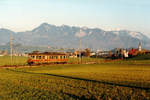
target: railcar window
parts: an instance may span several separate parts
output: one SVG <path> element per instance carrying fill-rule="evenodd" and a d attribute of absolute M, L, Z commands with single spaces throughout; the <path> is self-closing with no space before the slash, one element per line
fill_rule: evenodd
<path fill-rule="evenodd" d="M 43 59 L 45 59 L 45 56 L 43 56 Z"/>
<path fill-rule="evenodd" d="M 49 59 L 51 59 L 51 56 L 49 56 Z"/>
<path fill-rule="evenodd" d="M 62 56 L 60 56 L 60 59 L 62 59 Z"/>
<path fill-rule="evenodd" d="M 36 60 L 37 59 L 40 57 L 36 56 Z"/>
<path fill-rule="evenodd" d="M 39 56 L 39 59 L 41 59 L 41 56 Z"/>
<path fill-rule="evenodd" d="M 47 59 L 47 57 L 46 55 L 44 59 Z"/>
<path fill-rule="evenodd" d="M 37 57 L 36 55 L 34 59 L 37 59 Z"/>
<path fill-rule="evenodd" d="M 58 59 L 58 56 L 56 56 L 56 59 Z"/>

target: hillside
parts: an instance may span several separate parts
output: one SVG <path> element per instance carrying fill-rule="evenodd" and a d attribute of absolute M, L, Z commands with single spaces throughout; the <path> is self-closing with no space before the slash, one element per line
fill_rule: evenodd
<path fill-rule="evenodd" d="M 47 23 L 43 23 L 38 27 L 30 31 L 22 32 L 18 32 L 16 33 L 6 29 L 0 29 L 0 36 L 1 34 L 0 40 L 0 44 L 5 44 L 9 42 L 9 34 L 13 32 L 14 38 L 13 42 L 18 43 L 25 45 L 36 46 L 45 46 L 56 47 L 75 48 L 79 48 L 79 41 L 81 38 L 82 42 L 82 47 L 85 48 L 105 49 L 110 49 L 119 47 L 119 48 L 137 47 L 138 44 L 141 40 L 143 48 L 149 48 L 150 46 L 150 39 L 146 36 L 140 32 L 134 32 L 126 30 L 114 31 L 105 31 L 101 29 L 97 28 L 77 27 L 73 26 L 69 26 L 65 25 L 59 26 L 51 25 Z"/>

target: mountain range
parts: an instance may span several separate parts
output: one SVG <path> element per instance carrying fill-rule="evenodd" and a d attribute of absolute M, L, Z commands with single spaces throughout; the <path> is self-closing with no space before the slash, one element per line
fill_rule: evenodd
<path fill-rule="evenodd" d="M 0 30 L 0 45 L 4 45 L 8 43 L 9 43 L 9 37 L 11 33 L 13 36 L 13 41 L 14 43 L 18 43 L 23 45 L 38 46 L 61 47 L 59 48 L 79 48 L 80 45 L 82 48 L 86 48 L 103 49 L 103 50 L 117 48 L 124 48 L 137 47 L 140 41 L 142 43 L 142 47 L 147 49 L 150 48 L 150 40 L 147 36 L 140 32 L 135 32 L 126 30 L 112 31 L 106 31 L 99 28 L 78 27 L 74 26 L 63 25 L 61 26 L 57 26 L 46 23 L 42 23 L 41 25 L 34 29 L 30 31 L 20 32 L 14 32 L 10 30 L 2 28 Z"/>

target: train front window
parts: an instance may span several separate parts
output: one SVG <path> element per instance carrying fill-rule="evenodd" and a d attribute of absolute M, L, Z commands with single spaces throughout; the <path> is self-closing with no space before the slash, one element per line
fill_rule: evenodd
<path fill-rule="evenodd" d="M 33 59 L 34 59 L 34 56 L 29 56 Z"/>

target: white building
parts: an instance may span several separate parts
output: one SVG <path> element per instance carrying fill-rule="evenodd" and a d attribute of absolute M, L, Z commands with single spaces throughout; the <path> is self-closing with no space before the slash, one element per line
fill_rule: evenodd
<path fill-rule="evenodd" d="M 138 49 L 140 51 L 142 51 L 142 47 L 141 42 L 139 42 Z"/>
<path fill-rule="evenodd" d="M 125 58 L 126 58 L 130 57 L 128 55 L 128 51 L 124 50 L 123 49 L 123 54 Z"/>

